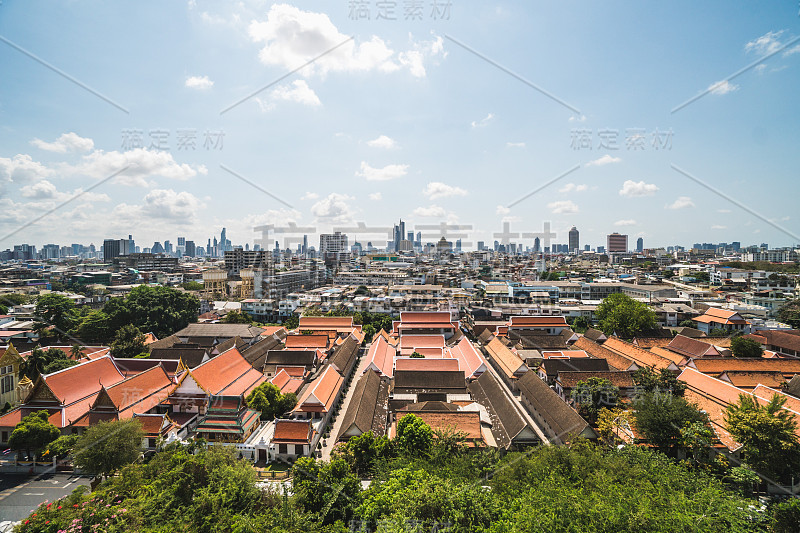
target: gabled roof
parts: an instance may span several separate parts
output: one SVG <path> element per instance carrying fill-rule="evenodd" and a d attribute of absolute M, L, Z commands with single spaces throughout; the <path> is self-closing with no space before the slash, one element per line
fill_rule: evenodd
<path fill-rule="evenodd" d="M 639 366 L 634 361 L 615 352 L 605 348 L 586 337 L 582 337 L 573 345 L 585 351 L 593 357 L 598 358 L 605 359 L 611 367 L 615 368 L 622 371 L 639 369 Z"/>
<path fill-rule="evenodd" d="M 132 409 L 140 413 L 147 412 L 166 398 L 174 384 L 162 366 L 159 365 L 104 389 L 115 408 L 120 412 Z"/>
<path fill-rule="evenodd" d="M 298 329 L 302 330 L 307 329 L 328 329 L 353 328 L 354 326 L 352 317 L 325 317 L 301 316 L 299 319 L 299 324 Z"/>
<path fill-rule="evenodd" d="M 284 367 L 282 367 L 270 381 L 274 385 L 279 388 L 281 393 L 297 393 L 305 381 L 302 377 L 296 377 L 289 374 Z"/>
<path fill-rule="evenodd" d="M 329 412 L 333 407 L 334 402 L 343 384 L 343 378 L 335 368 L 329 365 L 322 374 L 307 387 L 301 396 L 293 412 L 306 412 L 310 411 L 319 412 Z"/>
<path fill-rule="evenodd" d="M 301 444 L 310 442 L 313 431 L 310 420 L 293 420 L 279 419 L 275 421 L 275 428 L 272 442 L 277 444 L 288 443 L 292 443 Z"/>
<path fill-rule="evenodd" d="M 517 374 L 527 372 L 528 368 L 519 356 L 512 352 L 502 343 L 497 338 L 493 338 L 485 347 L 489 355 L 496 363 L 502 372 L 509 378 L 513 378 Z"/>
<path fill-rule="evenodd" d="M 584 333 L 584 337 L 588 338 L 590 340 L 600 343 L 604 341 L 608 338 L 601 330 L 590 328 Z"/>
<path fill-rule="evenodd" d="M 670 360 L 655 354 L 649 351 L 641 349 L 616 337 L 610 337 L 603 345 L 604 348 L 612 350 L 637 363 L 639 367 L 646 366 L 659 370 L 664 369 L 675 371 L 679 370 L 678 366 Z"/>
<path fill-rule="evenodd" d="M 453 357 L 458 360 L 460 367 L 464 371 L 468 378 L 471 378 L 479 376 L 486 371 L 486 362 L 483 356 L 478 352 L 470 341 L 464 336 L 457 344 L 446 350 L 445 357 Z"/>
<path fill-rule="evenodd" d="M 411 370 L 395 370 L 394 383 L 395 392 L 399 389 L 406 390 L 408 389 L 445 392 L 466 390 L 466 383 L 464 372 L 460 370 L 423 371 Z"/>
<path fill-rule="evenodd" d="M 197 383 L 210 395 L 226 395 L 230 396 L 241 395 L 246 396 L 254 388 L 266 380 L 263 374 L 253 368 L 235 347 L 227 351 L 189 371 L 181 378 L 181 383 L 187 375 L 191 374 Z"/>
<path fill-rule="evenodd" d="M 316 348 L 327 349 L 329 346 L 329 336 L 325 334 L 312 334 L 308 335 L 296 334 L 294 335 L 287 335 L 284 340 L 285 347 L 288 349 L 309 348 Z"/>
<path fill-rule="evenodd" d="M 265 365 L 300 365 L 310 367 L 314 365 L 317 359 L 317 352 L 313 350 L 269 350 L 266 356 Z"/>
<path fill-rule="evenodd" d="M 800 335 L 788 332 L 771 330 L 758 331 L 758 335 L 762 336 L 765 340 L 764 344 L 777 347 L 778 348 L 800 353 Z"/>
<path fill-rule="evenodd" d="M 348 376 L 354 364 L 358 354 L 360 346 L 360 340 L 351 334 L 344 339 L 344 341 L 335 348 L 332 355 L 328 359 L 329 364 L 335 367 L 340 374 Z"/>
<path fill-rule="evenodd" d="M 109 387 L 123 380 L 124 376 L 119 370 L 109 355 L 100 358 L 73 366 L 51 374 L 41 376 L 34 387 L 32 396 L 36 394 L 36 389 L 42 382 L 62 405 L 69 405 L 79 400 L 99 392 L 102 387 Z"/>
<path fill-rule="evenodd" d="M 377 372 L 384 376 L 392 376 L 394 360 L 396 353 L 395 347 L 388 343 L 384 336 L 376 336 L 369 348 L 367 356 L 367 364 L 365 371 L 370 370 Z"/>
<path fill-rule="evenodd" d="M 395 371 L 457 371 L 460 369 L 459 360 L 450 358 L 448 359 L 438 358 L 414 358 L 398 357 L 395 361 Z"/>
<path fill-rule="evenodd" d="M 540 328 L 561 327 L 569 327 L 564 316 L 512 316 L 508 325 L 510 327 L 536 327 Z"/>
<path fill-rule="evenodd" d="M 435 324 L 437 328 L 441 324 L 451 324 L 451 314 L 447 311 L 424 312 L 414 311 L 401 311 L 400 316 L 401 324 L 406 325 L 419 324 L 417 325 Z"/>
<path fill-rule="evenodd" d="M 755 371 L 751 372 L 745 371 L 726 371 L 719 375 L 718 379 L 729 382 L 738 388 L 749 389 L 753 389 L 759 385 L 767 387 L 780 387 L 788 381 L 780 371 L 769 371 L 763 372 Z"/>
<path fill-rule="evenodd" d="M 713 345 L 680 335 L 676 335 L 667 346 L 668 349 L 688 357 L 717 356 L 723 355 Z"/>
<path fill-rule="evenodd" d="M 609 366 L 606 359 L 596 358 L 556 358 L 544 360 L 541 364 L 540 369 L 548 376 L 548 380 L 554 379 L 559 373 L 567 371 L 592 373 L 593 372 L 606 372 L 610 371 Z"/>
<path fill-rule="evenodd" d="M 405 334 L 400 339 L 400 349 L 432 348 L 444 348 L 445 344 L 444 335 Z"/>
<path fill-rule="evenodd" d="M 633 388 L 635 385 L 633 381 L 631 372 L 605 371 L 559 371 L 557 375 L 556 379 L 564 389 L 570 389 L 575 387 L 579 382 L 587 380 L 592 377 L 596 377 L 610 381 L 615 386 L 621 389 L 626 388 Z"/>
<path fill-rule="evenodd" d="M 338 440 L 367 432 L 373 429 L 376 414 L 379 410 L 378 404 L 378 398 L 381 388 L 381 380 L 376 372 L 367 372 L 361 376 L 356 384 L 341 425 Z"/>
<path fill-rule="evenodd" d="M 747 358 L 743 359 L 727 357 L 728 358 L 699 358 L 688 361 L 687 366 L 706 374 L 718 375 L 726 371 L 777 371 L 782 372 L 787 379 L 791 378 L 795 374 L 800 374 L 800 359 L 762 358 Z"/>
<path fill-rule="evenodd" d="M 481 376 L 470 384 L 469 389 L 471 394 L 475 400 L 488 409 L 492 423 L 492 431 L 498 446 L 508 449 L 518 436 L 524 435 L 529 438 L 532 431 L 512 400 L 505 394 L 500 383 L 491 372 L 484 372 Z"/>
<path fill-rule="evenodd" d="M 748 322 L 743 318 L 737 312 L 713 307 L 709 307 L 703 315 L 697 317 L 693 317 L 691 320 L 704 323 L 716 323 L 725 325 L 732 324 L 747 324 Z"/>
<path fill-rule="evenodd" d="M 546 435 L 553 443 L 562 443 L 568 441 L 570 436 L 578 435 L 590 438 L 597 438 L 596 434 L 585 420 L 541 379 L 532 371 L 519 378 L 517 384 L 522 395 L 532 407 L 534 416 L 541 422 Z"/>
<path fill-rule="evenodd" d="M 211 338 L 226 339 L 238 336 L 242 339 L 248 340 L 263 335 L 264 331 L 260 328 L 246 324 L 236 324 L 218 323 L 214 324 L 202 323 L 190 324 L 185 328 L 175 333 L 175 336 L 182 338 L 186 337 L 199 339 L 202 338 Z"/>

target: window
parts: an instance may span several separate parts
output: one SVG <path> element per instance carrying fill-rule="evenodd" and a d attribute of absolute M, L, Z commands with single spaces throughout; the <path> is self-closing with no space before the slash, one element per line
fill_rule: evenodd
<path fill-rule="evenodd" d="M 10 392 L 14 389 L 14 380 L 13 375 L 5 375 L 0 380 L 0 393 L 4 394 Z"/>
<path fill-rule="evenodd" d="M 289 445 L 281 443 L 283 444 L 279 444 L 279 453 L 282 454 L 287 454 L 288 452 L 287 448 L 289 447 L 287 446 Z"/>
<path fill-rule="evenodd" d="M 8 440 L 8 432 L 4 430 L 0 436 L 0 442 L 7 442 Z"/>

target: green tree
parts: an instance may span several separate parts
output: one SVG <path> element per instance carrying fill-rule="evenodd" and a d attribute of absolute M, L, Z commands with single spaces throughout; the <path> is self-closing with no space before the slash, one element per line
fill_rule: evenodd
<path fill-rule="evenodd" d="M 220 322 L 234 324 L 252 324 L 252 318 L 245 313 L 240 311 L 235 310 L 227 313 Z"/>
<path fill-rule="evenodd" d="M 371 342 L 374 337 L 376 333 L 375 327 L 371 324 L 367 324 L 362 326 L 362 330 L 364 334 L 364 342 L 366 343 Z"/>
<path fill-rule="evenodd" d="M 61 357 L 52 360 L 45 366 L 43 374 L 49 374 L 74 366 L 79 362 L 65 357 Z"/>
<path fill-rule="evenodd" d="M 778 310 L 777 315 L 778 320 L 787 324 L 796 329 L 800 329 L 800 299 L 795 299 L 787 302 Z"/>
<path fill-rule="evenodd" d="M 682 328 L 686 327 L 691 328 L 695 328 L 695 324 L 691 319 L 687 319 L 682 321 L 677 325 Z"/>
<path fill-rule="evenodd" d="M 633 373 L 632 378 L 639 391 L 647 393 L 659 392 L 664 393 L 670 393 L 679 396 L 683 396 L 686 389 L 686 384 L 678 379 L 674 373 L 667 369 L 661 369 L 658 373 L 650 367 L 643 367 L 638 369 Z"/>
<path fill-rule="evenodd" d="M 24 450 L 29 460 L 33 458 L 34 454 L 38 454 L 52 442 L 56 440 L 60 435 L 58 428 L 49 422 L 49 413 L 45 410 L 40 410 L 32 413 L 26 416 L 16 425 L 9 438 L 8 444 L 10 449 L 15 450 Z"/>
<path fill-rule="evenodd" d="M 78 435 L 62 435 L 49 444 L 47 449 L 49 457 L 55 457 L 61 459 L 65 458 L 72 452 L 79 437 Z"/>
<path fill-rule="evenodd" d="M 759 358 L 763 356 L 763 348 L 761 344 L 752 339 L 741 336 L 738 336 L 731 339 L 730 348 L 735 357 L 744 358 Z"/>
<path fill-rule="evenodd" d="M 370 292 L 368 288 L 363 285 L 361 285 L 357 287 L 357 288 L 354 292 L 355 297 L 356 296 L 369 296 Z"/>
<path fill-rule="evenodd" d="M 271 420 L 281 416 L 295 407 L 297 403 L 297 396 L 293 393 L 281 394 L 280 389 L 270 382 L 266 382 L 253 389 L 246 399 L 247 405 L 251 408 L 260 411 L 262 420 Z"/>
<path fill-rule="evenodd" d="M 360 435 L 352 437 L 345 443 L 340 444 L 335 448 L 334 455 L 338 456 L 345 460 L 350 466 L 351 470 L 359 476 L 367 476 L 373 473 L 378 461 L 385 460 L 393 455 L 392 444 L 386 436 L 382 436 L 376 437 L 371 430 Z"/>
<path fill-rule="evenodd" d="M 33 381 L 34 381 L 44 372 L 45 368 L 50 361 L 45 351 L 38 346 L 35 346 L 31 352 L 22 363 L 20 369 L 21 377 L 27 377 Z"/>
<path fill-rule="evenodd" d="M 589 329 L 591 325 L 588 319 L 584 316 L 580 316 L 575 318 L 575 319 L 572 323 L 572 328 L 577 332 L 582 333 Z"/>
<path fill-rule="evenodd" d="M 73 462 L 83 470 L 99 475 L 106 476 L 135 461 L 140 457 L 144 433 L 140 421 L 135 418 L 125 420 L 101 422 L 92 426 L 79 438 L 74 447 Z"/>
<path fill-rule="evenodd" d="M 181 285 L 185 290 L 192 291 L 202 291 L 204 288 L 204 284 L 200 282 L 194 281 L 188 281 Z"/>
<path fill-rule="evenodd" d="M 146 338 L 144 334 L 135 326 L 131 324 L 127 324 L 118 330 L 111 345 L 111 355 L 116 358 L 133 358 L 147 351 L 145 342 Z"/>
<path fill-rule="evenodd" d="M 620 399 L 620 395 L 619 388 L 607 379 L 596 377 L 591 377 L 584 381 L 579 381 L 573 388 L 571 392 L 571 398 L 575 402 L 577 411 L 592 425 L 596 424 L 600 409 L 604 408 L 613 409 L 619 405 Z"/>
<path fill-rule="evenodd" d="M 360 502 L 360 480 L 350 472 L 348 464 L 342 458 L 334 458 L 329 462 L 318 462 L 312 458 L 302 457 L 295 462 L 292 469 L 292 488 L 298 502 L 305 510 L 314 514 L 325 524 L 331 524 L 339 520 L 347 522 L 353 515 L 353 508 Z"/>
<path fill-rule="evenodd" d="M 67 332 L 74 326 L 77 316 L 73 301 L 65 296 L 53 293 L 38 296 L 35 309 L 36 320 L 39 324 L 47 326 L 52 326 L 55 335 L 59 338 L 63 338 L 67 336 Z"/>
<path fill-rule="evenodd" d="M 603 300 L 596 310 L 596 315 L 600 322 L 600 328 L 607 336 L 616 333 L 620 337 L 630 339 L 643 330 L 653 329 L 657 326 L 656 315 L 647 305 L 621 293 L 616 293 L 610 295 Z"/>
<path fill-rule="evenodd" d="M 786 399 L 776 394 L 764 405 L 760 404 L 753 395 L 740 394 L 738 403 L 729 405 L 726 410 L 724 419 L 727 431 L 743 446 L 742 455 L 744 462 L 755 470 L 773 479 L 786 481 L 800 466 L 800 444 L 796 435 L 797 425 L 791 412 L 783 408 Z"/>
<path fill-rule="evenodd" d="M 788 499 L 790 500 L 773 505 L 770 511 L 772 519 L 771 530 L 775 533 L 797 533 L 800 522 L 800 499 L 794 498 Z"/>
<path fill-rule="evenodd" d="M 639 432 L 647 441 L 665 452 L 673 452 L 682 446 L 684 439 L 681 431 L 686 425 L 697 422 L 703 424 L 707 423 L 707 418 L 695 405 L 690 403 L 682 397 L 667 393 L 655 392 L 641 395 L 634 403 L 635 410 L 634 415 L 635 425 Z"/>
<path fill-rule="evenodd" d="M 134 288 L 125 299 L 125 306 L 130 314 L 131 322 L 144 332 L 153 332 L 159 339 L 168 336 L 186 327 L 190 323 L 197 320 L 199 309 L 199 301 L 195 295 L 167 287 L 158 286 L 154 287 L 142 285 Z"/>
<path fill-rule="evenodd" d="M 427 456 L 430 451 L 433 441 L 433 433 L 431 427 L 420 418 L 413 414 L 407 414 L 398 420 L 397 425 L 397 432 L 396 443 L 399 449 L 409 456 Z"/>
<path fill-rule="evenodd" d="M 294 315 L 290 315 L 292 316 L 287 317 L 283 320 L 282 325 L 288 330 L 293 330 L 299 327 L 299 317 Z"/>
<path fill-rule="evenodd" d="M 110 327 L 110 322 L 109 317 L 104 311 L 96 310 L 83 317 L 75 329 L 74 334 L 79 338 L 88 343 L 101 343 L 109 341 L 113 336 Z"/>
<path fill-rule="evenodd" d="M 414 351 L 410 356 L 410 358 L 425 358 L 425 356 L 416 351 Z"/>

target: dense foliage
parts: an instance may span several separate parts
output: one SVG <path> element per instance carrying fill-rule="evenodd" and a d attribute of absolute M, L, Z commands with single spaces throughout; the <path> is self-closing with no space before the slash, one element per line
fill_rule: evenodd
<path fill-rule="evenodd" d="M 345 460 L 335 456 L 329 463 L 304 457 L 295 462 L 290 492 L 284 493 L 279 485 L 258 486 L 254 468 L 236 458 L 236 451 L 224 446 L 199 447 L 171 445 L 147 462 L 128 465 L 88 495 L 78 490 L 67 498 L 42 505 L 16 529 L 20 532 L 93 531 L 201 532 L 224 531 L 246 532 L 449 531 L 453 533 L 508 532 L 669 532 L 676 531 L 723 532 L 769 531 L 769 523 L 786 525 L 797 513 L 796 506 L 785 505 L 767 513 L 756 513 L 752 502 L 729 491 L 716 479 L 673 462 L 660 453 L 634 447 L 606 449 L 579 441 L 571 447 L 538 447 L 526 453 L 512 453 L 501 459 L 489 449 L 454 455 L 443 462 L 402 456 L 383 457 L 369 489 L 363 490 L 356 474 Z"/>
<path fill-rule="evenodd" d="M 690 424 L 696 423 L 707 424 L 707 417 L 697 407 L 680 396 L 657 391 L 639 396 L 634 403 L 635 411 L 634 415 L 636 428 L 648 442 L 666 452 L 670 453 L 682 446 L 684 439 L 683 428 Z"/>
<path fill-rule="evenodd" d="M 44 449 L 52 442 L 56 440 L 60 435 L 59 429 L 49 422 L 49 413 L 45 410 L 40 410 L 27 415 L 16 425 L 11 434 L 8 443 L 9 449 L 24 451 L 29 459 L 33 459 L 34 455 L 38 455 Z"/>
<path fill-rule="evenodd" d="M 72 333 L 86 342 L 110 342 L 124 325 L 132 325 L 145 333 L 150 332 L 161 338 L 168 336 L 196 321 L 199 309 L 199 301 L 194 294 L 166 287 L 142 285 L 134 288 L 125 298 L 111 298 L 104 306 L 102 310 L 93 311 L 81 317 Z"/>
<path fill-rule="evenodd" d="M 144 435 L 140 421 L 135 418 L 129 420 L 101 422 L 90 427 L 74 444 L 73 455 L 73 462 L 84 471 L 100 475 L 108 475 L 135 461 L 140 457 L 142 443 Z"/>
<path fill-rule="evenodd" d="M 282 394 L 276 385 L 266 381 L 257 387 L 247 396 L 246 401 L 249 407 L 261 412 L 261 420 L 270 420 L 283 415 L 295 407 L 297 403 L 297 396 L 293 393 Z"/>
<path fill-rule="evenodd" d="M 131 324 L 127 324 L 117 331 L 111 344 L 111 355 L 116 358 L 133 358 L 147 351 L 145 342 L 146 340 L 145 335 L 135 326 Z"/>
<path fill-rule="evenodd" d="M 738 336 L 731 339 L 730 348 L 732 353 L 735 357 L 746 358 L 758 358 L 763 356 L 763 347 L 759 343 L 752 339 L 741 336 Z"/>
<path fill-rule="evenodd" d="M 793 328 L 800 328 L 800 299 L 794 299 L 796 300 L 791 300 L 786 303 L 778 310 L 777 317 L 780 321 L 790 325 Z"/>
<path fill-rule="evenodd" d="M 656 316 L 653 310 L 643 303 L 621 293 L 616 293 L 610 295 L 603 300 L 596 310 L 596 315 L 600 323 L 600 329 L 607 335 L 615 334 L 622 338 L 630 339 L 640 332 L 653 329 L 657 326 Z"/>
<path fill-rule="evenodd" d="M 788 482 L 800 467 L 800 442 L 796 434 L 797 424 L 791 412 L 783 408 L 786 399 L 776 394 L 765 406 L 758 402 L 754 396 L 742 394 L 739 398 L 739 402 L 728 406 L 725 415 L 726 428 L 736 440 L 743 445 L 742 456 L 745 462 L 755 470 L 774 480 Z"/>
<path fill-rule="evenodd" d="M 613 409 L 620 403 L 620 392 L 618 387 L 609 380 L 593 376 L 584 381 L 579 381 L 572 390 L 571 397 L 575 405 L 577 410 L 590 424 L 594 425 L 597 420 L 599 412 L 602 408 Z"/>
<path fill-rule="evenodd" d="M 37 345 L 21 364 L 21 375 L 25 376 L 34 381 L 38 378 L 40 374 L 49 374 L 77 364 L 77 361 L 69 358 L 65 352 L 57 348 L 49 348 L 45 351 Z"/>

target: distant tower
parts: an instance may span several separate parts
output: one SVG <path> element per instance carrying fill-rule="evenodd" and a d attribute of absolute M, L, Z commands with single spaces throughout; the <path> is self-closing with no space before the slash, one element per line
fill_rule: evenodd
<path fill-rule="evenodd" d="M 535 237 L 534 241 L 533 250 L 535 252 L 541 252 L 541 242 L 539 237 Z"/>
<path fill-rule="evenodd" d="M 569 232 L 569 252 L 573 253 L 577 253 L 579 250 L 579 232 L 574 225 Z"/>
<path fill-rule="evenodd" d="M 639 253 L 643 252 L 643 238 L 641 237 L 640 236 L 637 240 L 637 248 L 636 248 Z"/>

